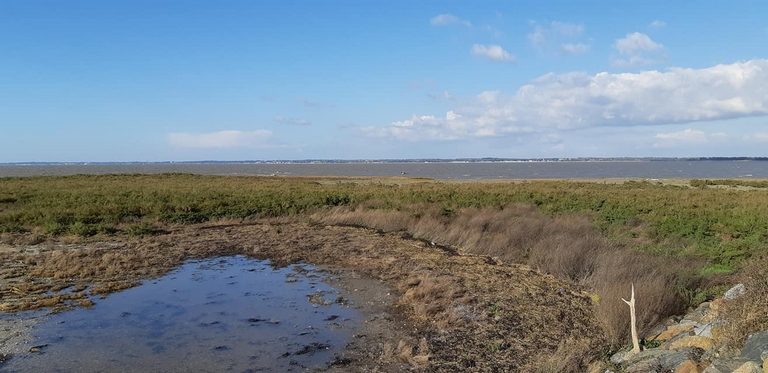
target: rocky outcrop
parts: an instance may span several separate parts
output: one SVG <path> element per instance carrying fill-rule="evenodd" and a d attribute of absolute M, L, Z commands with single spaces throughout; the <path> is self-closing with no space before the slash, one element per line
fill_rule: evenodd
<path fill-rule="evenodd" d="M 613 355 L 610 359 L 617 371 L 630 373 L 649 372 L 700 373 L 768 373 L 768 331 L 759 332 L 749 336 L 740 352 L 722 350 L 713 338 L 713 333 L 723 322 L 720 314 L 724 304 L 747 294 L 747 290 L 743 284 L 738 284 L 727 291 L 722 298 L 703 303 L 681 318 L 672 318 L 658 328 L 653 336 L 646 341 L 644 350 L 634 354 L 630 351 L 622 351 Z"/>

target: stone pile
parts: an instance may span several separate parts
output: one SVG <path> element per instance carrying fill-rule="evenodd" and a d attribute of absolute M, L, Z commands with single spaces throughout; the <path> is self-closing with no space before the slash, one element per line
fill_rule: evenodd
<path fill-rule="evenodd" d="M 643 373 L 647 372 L 702 373 L 768 373 L 768 331 L 758 332 L 749 337 L 740 351 L 725 351 L 716 344 L 712 334 L 722 322 L 720 315 L 723 306 L 726 302 L 745 295 L 746 290 L 743 284 L 739 284 L 727 291 L 723 297 L 710 302 L 705 302 L 681 318 L 674 318 L 659 326 L 651 338 L 644 342 L 648 347 L 639 353 L 634 354 L 630 351 L 622 351 L 615 354 L 610 358 L 610 362 L 615 367 L 604 370 L 610 372 Z"/>

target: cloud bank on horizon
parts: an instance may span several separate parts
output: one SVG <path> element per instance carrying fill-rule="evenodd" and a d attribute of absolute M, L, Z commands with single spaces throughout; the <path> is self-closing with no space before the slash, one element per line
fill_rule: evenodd
<path fill-rule="evenodd" d="M 484 91 L 464 106 L 449 111 L 443 116 L 415 115 L 408 119 L 397 121 L 386 127 L 370 127 L 366 129 L 369 133 L 407 140 L 440 139 L 452 140 L 471 137 L 505 136 L 515 134 L 577 129 L 601 126 L 641 126 L 686 123 L 768 115 L 768 60 L 762 59 L 698 69 L 684 68 L 670 68 L 663 71 L 652 70 L 635 73 L 600 73 L 592 75 L 584 73 L 549 74 L 539 77 L 517 89 L 514 94 L 508 95 L 498 91 Z M 631 51 L 657 47 L 642 40 L 639 44 L 627 44 L 622 47 Z"/>

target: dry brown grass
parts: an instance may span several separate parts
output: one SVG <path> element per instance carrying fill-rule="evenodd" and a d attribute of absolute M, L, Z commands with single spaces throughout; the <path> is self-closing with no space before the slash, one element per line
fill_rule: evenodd
<path fill-rule="evenodd" d="M 594 272 L 584 283 L 592 289 L 600 298 L 596 308 L 597 317 L 603 324 L 607 339 L 615 346 L 628 341 L 629 335 L 629 308 L 620 298 L 628 299 L 630 295 L 631 285 L 635 284 L 637 304 L 636 306 L 638 331 L 642 338 L 651 328 L 669 316 L 683 313 L 688 306 L 688 300 L 680 293 L 680 287 L 694 287 L 693 281 L 679 271 L 685 264 L 678 259 L 655 257 L 651 255 L 633 252 L 627 249 L 607 253 L 601 253 L 597 258 Z"/>
<path fill-rule="evenodd" d="M 463 253 L 495 257 L 505 262 L 527 264 L 541 271 L 589 288 L 599 296 L 594 309 L 604 327 L 606 338 L 611 345 L 618 346 L 627 342 L 629 313 L 621 298 L 628 297 L 631 284 L 635 284 L 637 289 L 639 330 L 642 335 L 665 317 L 683 312 L 687 306 L 687 300 L 678 290 L 695 285 L 681 269 L 690 265 L 681 259 L 663 258 L 639 252 L 611 243 L 595 229 L 589 217 L 575 215 L 547 216 L 531 205 L 511 205 L 502 209 L 486 208 L 469 208 L 456 211 L 447 211 L 424 205 L 414 207 L 406 211 L 386 211 L 375 209 L 335 209 L 314 216 L 325 224 L 364 226 L 387 232 L 398 231 L 408 232 L 417 238 L 443 245 L 457 248 Z"/>
<path fill-rule="evenodd" d="M 523 371 L 535 373 L 579 373 L 587 371 L 589 364 L 598 356 L 590 339 L 569 338 L 561 343 L 558 347 L 555 353 L 543 353 L 528 366 Z"/>
<path fill-rule="evenodd" d="M 737 348 L 741 346 L 749 335 L 756 332 L 768 329 L 768 291 L 768 257 L 763 257 L 752 260 L 744 269 L 740 279 L 746 287 L 746 292 L 744 296 L 725 303 L 723 311 L 723 317 L 726 322 L 717 330 L 716 337 L 727 346 Z"/>
<path fill-rule="evenodd" d="M 160 236 L 135 238 L 110 244 L 94 242 L 87 245 L 69 247 L 53 246 L 40 252 L 20 253 L 0 252 L 0 269 L 17 262 L 20 270 L 0 276 L 0 298 L 9 311 L 85 301 L 83 297 L 76 299 L 48 298 L 46 292 L 72 285 L 70 289 L 89 296 L 102 290 L 106 292 L 117 290 L 116 286 L 163 274 L 186 259 L 238 254 L 267 259 L 278 265 L 303 262 L 354 270 L 355 274 L 384 282 L 396 297 L 387 315 L 402 332 L 402 342 L 362 339 L 373 354 L 438 372 L 473 371 L 521 371 L 536 356 L 545 352 L 555 352 L 561 341 L 576 337 L 589 339 L 597 352 L 603 348 L 599 324 L 592 310 L 592 301 L 579 287 L 520 265 L 496 265 L 479 256 L 456 255 L 423 242 L 402 239 L 400 234 L 378 234 L 370 230 L 302 223 L 276 224 L 254 224 L 185 226 Z M 13 286 L 31 284 L 14 294 Z"/>

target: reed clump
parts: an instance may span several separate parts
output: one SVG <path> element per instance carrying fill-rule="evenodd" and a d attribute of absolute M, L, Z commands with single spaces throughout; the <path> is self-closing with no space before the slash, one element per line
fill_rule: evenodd
<path fill-rule="evenodd" d="M 637 284 L 638 312 L 638 326 L 641 336 L 666 317 L 683 312 L 690 303 L 683 289 L 695 289 L 699 282 L 690 270 L 680 270 L 701 265 L 695 261 L 678 258 L 664 258 L 634 250 L 609 241 L 595 228 L 588 217 L 575 215 L 548 216 L 533 206 L 516 204 L 500 208 L 470 208 L 447 212 L 439 208 L 415 207 L 409 212 L 342 208 L 318 214 L 314 217 L 325 224 L 371 227 L 384 232 L 403 231 L 416 238 L 456 248 L 462 253 L 495 257 L 504 262 L 526 264 L 539 270 L 582 286 L 597 294 L 595 309 L 609 343 L 616 347 L 627 341 L 628 331 L 626 326 L 629 314 L 626 306 L 620 300 L 628 294 L 631 284 Z"/>

